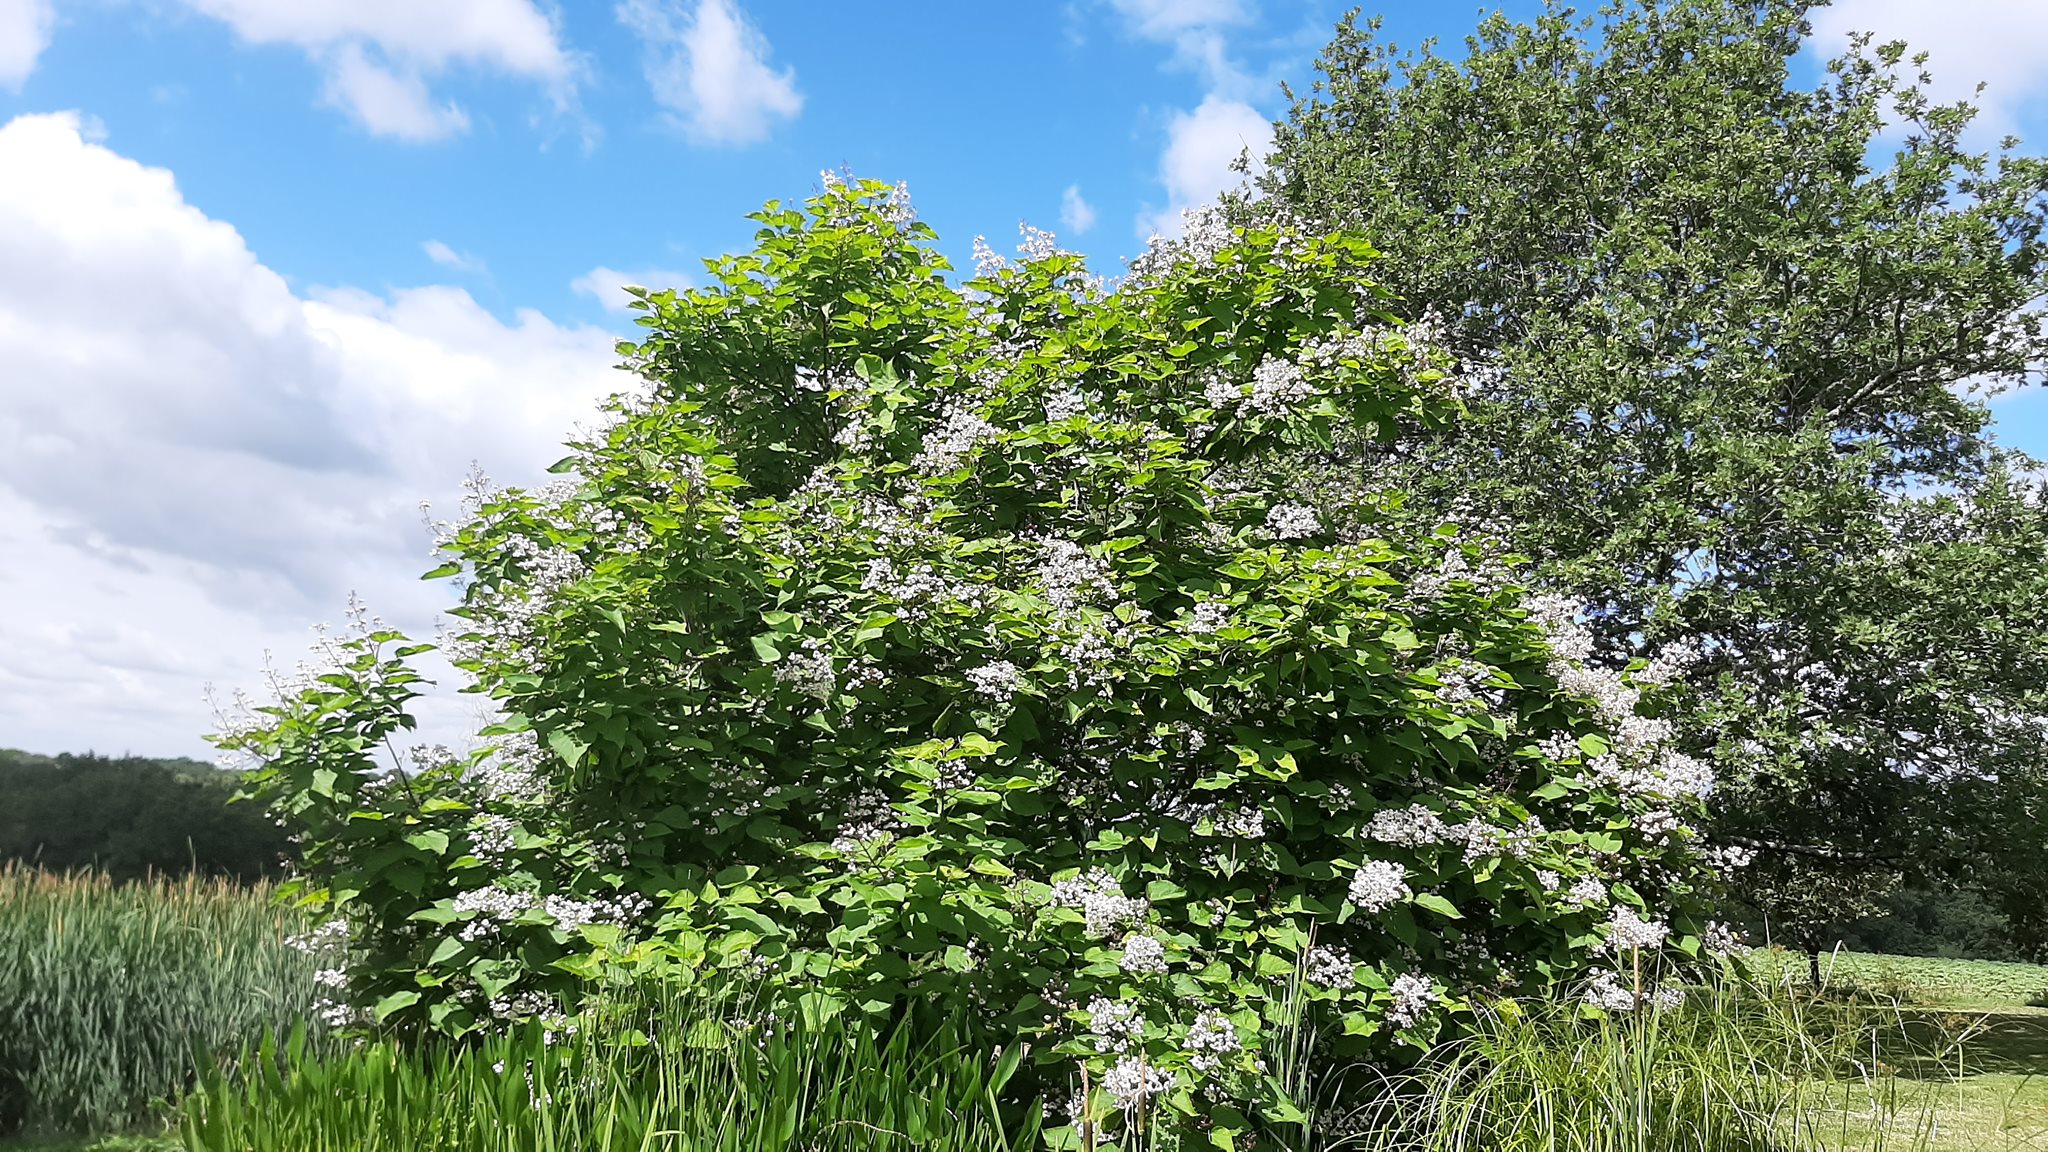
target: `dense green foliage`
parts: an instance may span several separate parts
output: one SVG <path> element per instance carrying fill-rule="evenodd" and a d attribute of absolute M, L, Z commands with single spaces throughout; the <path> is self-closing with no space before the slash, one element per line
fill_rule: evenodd
<path fill-rule="evenodd" d="M 1539 583 L 1596 606 L 1589 623 L 1620 658 L 1676 643 L 1697 649 L 1679 714 L 1685 742 L 1716 765 L 1715 833 L 1763 850 L 1741 884 L 1807 947 L 1903 875 L 1991 890 L 2024 937 L 2043 940 L 2048 839 L 2040 737 L 2048 706 L 2048 497 L 1990 434 L 1984 395 L 2037 378 L 2047 357 L 2048 162 L 2007 145 L 1989 154 L 1969 147 L 1970 107 L 1934 105 L 1904 48 L 1857 42 L 1811 90 L 1791 79 L 1809 33 L 1804 0 L 1623 0 L 1584 22 L 1558 4 L 1531 23 L 1485 18 L 1462 58 L 1395 50 L 1370 22 L 1347 20 L 1320 61 L 1324 76 L 1281 127 L 1257 218 L 1274 210 L 1360 231 L 1389 254 L 1378 273 L 1403 317 L 1429 323 L 1474 386 L 1467 417 L 1372 458 L 1327 461 L 1332 474 L 1389 494 L 1425 532 L 1447 517 L 1482 525 L 1538 563 Z"/>
<path fill-rule="evenodd" d="M 121 880 L 195 872 L 250 881 L 280 874 L 295 852 L 286 832 L 259 805 L 230 803 L 240 781 L 237 775 L 194 760 L 61 754 L 52 758 L 0 748 L 0 859 L 61 871 L 91 868 Z"/>
<path fill-rule="evenodd" d="M 1652 689 L 1664 670 L 1589 667 L 1569 609 L 1527 600 L 1487 555 L 1448 532 L 1398 548 L 1374 534 L 1374 507 L 1300 502 L 1293 461 L 1315 444 L 1397 441 L 1456 415 L 1433 351 L 1386 324 L 1361 240 L 1272 229 L 1213 233 L 1153 252 L 1113 294 L 1041 236 L 957 289 L 897 189 L 836 183 L 801 209 L 769 205 L 754 252 L 715 263 L 712 287 L 647 297 L 646 339 L 623 350 L 647 391 L 620 400 L 544 491 L 478 489 L 471 517 L 445 536 L 468 627 L 450 654 L 507 714 L 494 749 L 402 779 L 378 762 L 418 683 L 403 638 L 369 620 L 332 644 L 325 663 L 220 740 L 261 763 L 260 788 L 308 833 L 306 866 L 353 930 L 352 994 L 383 1021 L 463 1032 L 575 1007 L 579 980 L 611 972 L 767 977 L 813 1015 L 850 1009 L 886 1022 L 920 1001 L 970 1007 L 997 1045 L 1031 1041 L 1036 1073 L 1095 1125 L 1160 1104 L 1224 1137 L 1293 1110 L 1264 1067 L 1275 1031 L 1303 1014 L 1329 1060 L 1428 1042 L 1479 998 L 1594 982 L 1602 1004 L 1635 1003 L 1645 955 L 1698 953 L 1703 871 L 1688 817 L 1708 783 L 1701 766 L 1667 748 Z"/>
<path fill-rule="evenodd" d="M 268 1032 L 282 1032 L 305 1022 L 315 1009 L 315 958 L 286 944 L 300 918 L 275 904 L 269 891 L 196 878 L 120 884 L 98 875 L 59 876 L 10 866 L 0 870 L 0 1130 L 111 1132 L 149 1117 L 154 1102 L 176 1100 L 215 1054 L 234 1053 Z"/>

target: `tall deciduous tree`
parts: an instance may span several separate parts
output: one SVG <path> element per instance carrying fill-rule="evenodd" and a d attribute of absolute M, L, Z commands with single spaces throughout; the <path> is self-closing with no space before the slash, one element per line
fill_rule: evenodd
<path fill-rule="evenodd" d="M 1760 849 L 1746 887 L 1794 940 L 1807 946 L 1900 875 L 1944 876 L 2000 892 L 2029 932 L 2048 911 L 2019 878 L 2039 872 L 2043 717 L 2048 714 L 2048 508 L 2032 464 L 1997 445 L 1983 397 L 2037 377 L 2048 355 L 2042 312 L 2048 165 L 2008 140 L 1989 153 L 1974 150 L 1971 106 L 1931 101 L 1921 56 L 1858 38 L 1811 89 L 1799 83 L 1812 5 L 1796 0 L 1630 0 L 1587 20 L 1556 4 L 1532 23 L 1486 18 L 1459 59 L 1391 47 L 1373 22 L 1347 18 L 1319 61 L 1323 76 L 1279 128 L 1262 204 L 1361 231 L 1389 254 L 1383 276 L 1416 321 L 1426 301 L 1473 383 L 1469 419 L 1369 463 L 1363 475 L 1420 527 L 1448 518 L 1483 524 L 1535 561 L 1545 581 L 1588 602 L 1591 621 L 1617 654 L 1645 656 L 1674 641 L 1697 646 L 1687 730 L 1720 768 L 1719 824 Z"/>

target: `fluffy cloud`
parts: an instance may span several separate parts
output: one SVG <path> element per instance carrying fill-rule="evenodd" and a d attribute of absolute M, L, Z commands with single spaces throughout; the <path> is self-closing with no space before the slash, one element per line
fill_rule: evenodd
<path fill-rule="evenodd" d="M 470 460 L 505 481 L 537 480 L 565 434 L 617 385 L 608 331 L 559 325 L 532 311 L 503 323 L 460 289 L 433 285 L 377 295 L 347 289 L 298 294 L 254 257 L 236 230 L 185 203 L 170 172 L 145 167 L 87 139 L 76 116 L 21 117 L 0 128 L 0 170 L 27 175 L 0 183 L 0 403 L 0 625 L 0 745 L 195 753 L 209 721 L 201 686 L 252 684 L 266 648 L 288 664 L 303 651 L 309 622 L 334 618 L 352 589 L 396 624 L 427 633 L 449 590 L 416 579 L 429 562 L 418 501 L 451 509 Z"/>
<path fill-rule="evenodd" d="M 1083 197 L 1077 183 L 1067 187 L 1062 196 L 1060 218 L 1063 228 L 1073 236 L 1083 235 L 1092 228 L 1097 218 L 1097 212 Z"/>
<path fill-rule="evenodd" d="M 641 39 L 645 50 L 645 73 L 655 98 L 693 141 L 726 145 L 750 143 L 765 138 L 777 122 L 797 116 L 803 105 L 792 68 L 776 71 L 766 63 L 771 46 L 731 0 L 699 0 L 687 7 L 678 0 L 627 0 L 617 8 L 617 17 Z"/>
<path fill-rule="evenodd" d="M 1250 153 L 1252 175 L 1261 172 L 1272 140 L 1272 126 L 1266 117 L 1248 104 L 1212 94 L 1193 110 L 1175 114 L 1168 126 L 1168 141 L 1159 165 L 1159 179 L 1169 196 L 1166 208 L 1140 213 L 1138 235 L 1179 235 L 1181 211 L 1213 201 L 1221 193 L 1236 186 L 1246 178 L 1231 169 L 1242 154 Z"/>
<path fill-rule="evenodd" d="M 1950 100 L 1971 96 L 1977 82 L 1985 82 L 1983 126 L 2000 135 L 2013 129 L 2023 109 L 2048 98 L 2048 6 L 2037 0 L 1958 0 L 1938 5 L 1921 0 L 1838 0 L 1810 14 L 1818 41 L 1831 50 L 1842 48 L 1855 31 L 1874 32 L 1879 40 L 1904 39 L 1914 51 L 1927 50 L 1937 95 Z"/>
<path fill-rule="evenodd" d="M 1167 40 L 1187 32 L 1247 21 L 1251 15 L 1246 5 L 1239 0 L 1109 0 L 1111 7 L 1124 17 L 1134 33 L 1154 39 Z"/>
<path fill-rule="evenodd" d="M 623 271 L 604 266 L 599 266 L 571 281 L 571 290 L 598 300 L 607 310 L 623 314 L 638 314 L 628 306 L 631 299 L 623 290 L 628 285 L 657 289 L 677 289 L 690 286 L 694 283 L 685 273 L 661 269 L 645 269 L 637 271 Z"/>
<path fill-rule="evenodd" d="M 462 272 L 479 273 L 486 271 L 486 266 L 482 259 L 467 253 L 459 252 L 438 239 L 430 239 L 422 243 L 422 250 L 435 264 Z"/>
<path fill-rule="evenodd" d="M 458 63 L 488 69 L 543 84 L 556 102 L 565 105 L 573 95 L 576 64 L 560 42 L 553 21 L 531 0 L 290 0 L 184 0 L 191 8 L 227 23 L 245 42 L 296 46 L 321 66 L 325 75 L 324 98 L 374 134 L 415 142 L 438 140 L 467 130 L 469 116 L 453 101 L 436 101 L 427 79 Z"/>
<path fill-rule="evenodd" d="M 56 14 L 50 0 L 0 0 L 0 89 L 18 90 L 33 71 L 40 54 L 48 45 Z"/>

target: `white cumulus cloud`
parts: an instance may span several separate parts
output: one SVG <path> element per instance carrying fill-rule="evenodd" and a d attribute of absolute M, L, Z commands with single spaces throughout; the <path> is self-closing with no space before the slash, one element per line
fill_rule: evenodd
<path fill-rule="evenodd" d="M 628 306 L 632 298 L 623 291 L 627 285 L 657 290 L 679 289 L 691 286 L 693 282 L 687 274 L 665 269 L 644 269 L 636 271 L 624 271 L 604 266 L 598 266 L 571 281 L 571 290 L 598 300 L 607 310 L 624 314 L 632 314 L 636 311 Z"/>
<path fill-rule="evenodd" d="M 186 204 L 170 171 L 143 166 L 87 138 L 76 115 L 23 116 L 1 126 L 0 207 L 0 496 L 0 740 L 0 746 L 197 754 L 210 720 L 201 687 L 253 685 L 265 649 L 287 666 L 303 653 L 309 623 L 336 619 L 351 589 L 396 624 L 427 635 L 451 590 L 416 578 L 431 562 L 417 502 L 428 499 L 449 516 L 470 460 L 503 481 L 536 482 L 566 434 L 619 384 L 608 332 L 523 311 L 503 322 L 459 288 L 431 285 L 375 294 L 345 288 L 297 293 L 252 253 L 236 229 Z"/>
<path fill-rule="evenodd" d="M 1831 52 L 1844 47 L 1853 32 L 1872 32 L 1879 42 L 1904 39 L 1913 51 L 1927 50 L 1937 95 L 1947 101 L 1971 96 L 1977 82 L 1985 82 L 1982 125 L 1998 135 L 2014 130 L 2023 109 L 2048 101 L 2048 5 L 2038 0 L 1949 0 L 1943 4 L 1920 0 L 1837 0 L 1832 6 L 1819 8 L 1810 15 L 1818 42 Z"/>
<path fill-rule="evenodd" d="M 371 133 L 414 142 L 438 140 L 467 131 L 470 118 L 458 104 L 434 97 L 428 82 L 457 63 L 540 83 L 559 106 L 573 98 L 577 64 L 562 44 L 552 19 L 532 0 L 306 0 L 184 0 L 191 8 L 227 23 L 241 39 L 253 44 L 296 46 L 324 70 L 324 100 L 346 112 Z"/>
<path fill-rule="evenodd" d="M 1062 193 L 1060 217 L 1063 228 L 1069 233 L 1075 236 L 1083 235 L 1092 228 L 1097 218 L 1097 212 L 1083 197 L 1078 184 L 1071 184 Z"/>
<path fill-rule="evenodd" d="M 56 13 L 50 0 L 0 0 L 0 90 L 18 91 L 32 73 L 43 50 L 48 47 Z"/>
<path fill-rule="evenodd" d="M 1239 185 L 1247 176 L 1231 170 L 1241 155 L 1250 154 L 1250 176 L 1262 172 L 1272 138 L 1272 123 L 1251 105 L 1212 94 L 1193 110 L 1175 114 L 1168 126 L 1167 141 L 1159 166 L 1159 180 L 1169 197 L 1165 208 L 1140 213 L 1138 235 L 1179 234 L 1181 212 L 1214 201 L 1221 193 Z"/>
<path fill-rule="evenodd" d="M 804 106 L 793 67 L 777 71 L 767 63 L 771 45 L 731 0 L 628 0 L 617 7 L 618 18 L 641 39 L 645 52 L 645 74 L 655 98 L 692 140 L 707 144 L 738 145 L 765 139 L 777 122 L 795 117 Z"/>

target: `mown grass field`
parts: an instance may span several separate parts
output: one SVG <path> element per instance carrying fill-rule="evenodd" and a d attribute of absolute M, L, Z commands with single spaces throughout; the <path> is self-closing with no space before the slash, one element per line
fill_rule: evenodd
<path fill-rule="evenodd" d="M 2048 966 L 1956 959 L 1839 952 L 1822 957 L 1822 973 L 1832 994 L 1899 1006 L 1899 1033 L 1870 1053 L 1873 1065 L 1888 1073 L 1925 1113 L 1930 1124 L 1924 1146 L 1940 1152 L 2001 1152 L 2048 1148 Z M 1799 955 L 1771 949 L 1753 954 L 1755 969 L 1798 984 L 1805 981 L 1806 959 Z"/>

